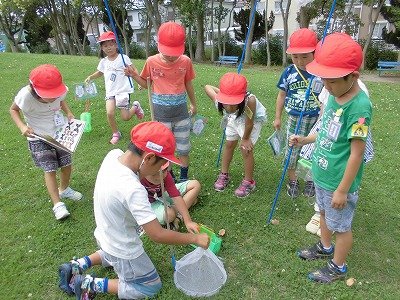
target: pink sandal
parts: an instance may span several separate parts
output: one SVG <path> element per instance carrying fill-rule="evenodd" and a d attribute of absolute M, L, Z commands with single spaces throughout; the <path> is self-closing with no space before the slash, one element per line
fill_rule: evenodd
<path fill-rule="evenodd" d="M 112 138 L 110 141 L 110 143 L 114 145 L 117 144 L 121 137 L 121 133 L 119 131 L 115 133 L 113 133 Z"/>

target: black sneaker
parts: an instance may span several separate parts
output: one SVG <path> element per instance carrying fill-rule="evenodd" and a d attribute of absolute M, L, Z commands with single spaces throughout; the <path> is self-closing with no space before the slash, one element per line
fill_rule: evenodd
<path fill-rule="evenodd" d="M 78 262 L 74 260 L 70 262 L 62 264 L 59 268 L 59 285 L 60 289 L 69 295 L 73 295 L 74 291 L 71 289 L 70 284 L 73 279 L 74 274 L 75 275 L 82 274 L 82 270 L 79 266 Z"/>
<path fill-rule="evenodd" d="M 299 193 L 299 184 L 298 180 L 290 180 L 288 184 L 287 185 L 287 192 L 288 196 L 294 198 L 298 197 Z"/>
<path fill-rule="evenodd" d="M 315 187 L 313 181 L 307 181 L 306 180 L 305 185 L 303 192 L 303 195 L 307 197 L 314 197 L 315 195 Z"/>
<path fill-rule="evenodd" d="M 308 278 L 313 281 L 321 283 L 330 283 L 334 281 L 344 279 L 347 273 L 347 265 L 344 265 L 344 267 L 342 271 L 332 260 L 329 260 L 326 267 L 320 269 L 315 271 L 308 274 Z"/>
<path fill-rule="evenodd" d="M 90 275 L 77 275 L 73 277 L 74 283 L 74 292 L 77 300 L 90 300 L 95 298 L 96 294 L 96 293 L 93 288 L 94 284 L 94 278 Z"/>
<path fill-rule="evenodd" d="M 332 247 L 332 250 L 328 252 L 324 249 L 322 244 L 319 240 L 316 244 L 311 247 L 303 249 L 298 250 L 297 255 L 301 258 L 305 260 L 325 259 L 328 258 L 330 259 L 333 258 L 334 251 L 334 247 Z"/>

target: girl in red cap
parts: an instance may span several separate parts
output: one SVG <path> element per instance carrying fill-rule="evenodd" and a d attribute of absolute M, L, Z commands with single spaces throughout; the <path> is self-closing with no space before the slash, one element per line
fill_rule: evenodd
<path fill-rule="evenodd" d="M 236 197 L 246 197 L 255 189 L 256 183 L 253 177 L 254 167 L 254 146 L 259 137 L 261 131 L 262 123 L 266 121 L 266 109 L 254 95 L 247 92 L 247 81 L 244 76 L 236 73 L 227 73 L 221 77 L 219 88 L 209 85 L 204 86 L 207 94 L 215 103 L 220 113 L 224 115 L 223 122 L 226 135 L 226 141 L 222 157 L 222 162 L 221 171 L 214 185 L 215 191 L 223 191 L 227 186 L 230 180 L 229 173 L 229 166 L 233 156 L 234 150 L 240 139 L 240 148 L 244 163 L 244 178 L 239 186 L 235 191 Z"/>
<path fill-rule="evenodd" d="M 61 110 L 67 115 L 68 119 L 75 118 L 65 100 L 67 88 L 63 82 L 62 77 L 58 69 L 52 65 L 45 64 L 39 66 L 32 70 L 29 76 L 30 84 L 24 87 L 19 91 L 10 108 L 10 113 L 13 120 L 23 135 L 27 137 L 29 149 L 31 153 L 35 165 L 43 170 L 47 189 L 54 206 L 53 211 L 57 220 L 64 219 L 70 215 L 65 204 L 60 200 L 67 198 L 77 201 L 81 200 L 82 194 L 69 187 L 70 178 L 72 169 L 72 161 L 71 154 L 51 146 L 44 142 L 32 137 L 33 133 L 44 135 L 54 136 L 56 129 L 60 126 L 64 125 L 65 120 Z M 57 188 L 57 183 L 56 172 L 59 167 L 61 169 L 60 176 L 60 184 Z M 24 123 L 21 118 L 21 111 L 24 117 L 25 121 Z"/>
<path fill-rule="evenodd" d="M 101 34 L 99 38 L 100 48 L 101 46 L 100 54 L 101 58 L 96 71 L 85 79 L 86 83 L 104 75 L 106 94 L 106 105 L 107 119 L 112 131 L 112 137 L 110 141 L 111 144 L 116 144 L 122 136 L 117 126 L 115 116 L 115 108 L 117 107 L 120 111 L 122 119 L 126 121 L 131 119 L 133 115 L 136 115 L 138 119 L 143 119 L 144 113 L 138 101 L 134 101 L 132 107 L 130 105 L 130 94 L 133 93 L 133 85 L 129 82 L 129 78 L 124 73 L 125 63 L 128 67 L 133 64 L 128 56 L 119 53 L 115 35 L 110 30 Z"/>

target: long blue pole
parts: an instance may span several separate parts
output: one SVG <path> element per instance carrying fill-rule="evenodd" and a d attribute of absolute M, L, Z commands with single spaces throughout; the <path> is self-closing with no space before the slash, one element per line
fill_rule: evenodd
<path fill-rule="evenodd" d="M 109 5 L 108 0 L 104 0 L 103 2 L 104 2 L 107 13 L 112 29 L 113 32 L 116 38 L 117 45 L 124 65 L 126 68 L 126 65 L 123 54 L 124 54 L 119 40 L 118 37 L 116 29 L 111 12 Z M 133 84 L 130 76 L 128 76 L 129 84 L 130 82 L 130 87 L 133 87 Z"/>
<path fill-rule="evenodd" d="M 270 224 L 271 221 L 275 210 L 278 199 L 282 186 L 289 163 L 291 154 L 293 150 L 293 146 L 290 146 L 288 154 L 280 180 L 273 202 L 269 216 L 267 220 L 267 224 Z M 298 122 L 295 129 L 295 134 L 297 134 L 299 130 L 302 118 L 303 118 L 304 113 L 307 101 L 308 101 L 311 91 L 312 82 L 314 78 L 315 77 L 311 77 L 307 89 L 306 88 L 305 99 L 303 105 L 302 110 L 300 114 Z M 336 2 L 336 0 L 334 0 L 331 7 L 327 21 L 324 31 L 321 44 L 323 44 L 325 37 L 327 33 L 331 18 L 333 14 L 335 8 Z"/>

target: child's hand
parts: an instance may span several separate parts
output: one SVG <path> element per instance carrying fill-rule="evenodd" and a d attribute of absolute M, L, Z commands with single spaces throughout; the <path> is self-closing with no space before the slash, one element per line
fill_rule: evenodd
<path fill-rule="evenodd" d="M 124 70 L 125 75 L 128 76 L 132 77 L 136 76 L 140 75 L 139 74 L 136 68 L 131 65 L 127 66 L 126 67 Z"/>
<path fill-rule="evenodd" d="M 281 126 L 281 120 L 277 118 L 273 121 L 273 126 L 277 131 L 280 130 Z"/>
<path fill-rule="evenodd" d="M 240 148 L 243 150 L 248 151 L 246 152 L 250 152 L 252 151 L 254 146 L 253 145 L 250 139 L 242 139 L 240 144 Z"/>
<path fill-rule="evenodd" d="M 303 136 L 295 135 L 291 135 L 289 138 L 288 143 L 290 147 L 294 146 L 295 147 L 300 147 L 304 145 L 304 138 Z"/>
<path fill-rule="evenodd" d="M 196 234 L 196 245 L 201 247 L 205 249 L 207 249 L 209 246 L 210 240 L 209 236 L 206 233 Z"/>
<path fill-rule="evenodd" d="M 21 129 L 21 134 L 27 137 L 31 137 L 31 136 L 34 132 L 34 130 L 26 125 L 22 128 Z"/>
<path fill-rule="evenodd" d="M 337 209 L 343 209 L 347 204 L 347 193 L 340 191 L 336 190 L 333 194 L 332 200 L 331 203 L 331 207 Z"/>
<path fill-rule="evenodd" d="M 69 120 L 70 121 L 75 118 L 73 114 L 71 113 L 73 112 L 67 114 L 68 121 Z"/>
<path fill-rule="evenodd" d="M 197 112 L 197 107 L 194 105 L 190 104 L 189 110 L 189 114 L 192 116 L 195 116 Z"/>
<path fill-rule="evenodd" d="M 86 81 L 84 81 L 86 85 L 89 84 L 90 80 L 91 82 L 91 76 L 89 76 L 84 80 Z"/>
<path fill-rule="evenodd" d="M 185 225 L 187 229 L 188 232 L 193 233 L 199 233 L 199 225 L 195 222 L 191 221 L 186 223 L 185 224 Z"/>

